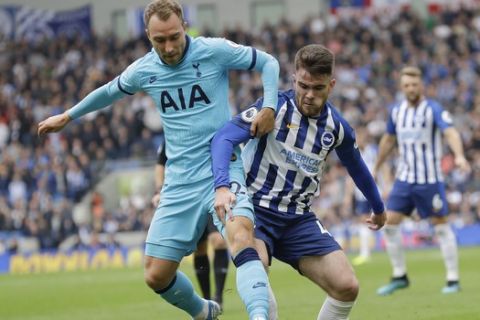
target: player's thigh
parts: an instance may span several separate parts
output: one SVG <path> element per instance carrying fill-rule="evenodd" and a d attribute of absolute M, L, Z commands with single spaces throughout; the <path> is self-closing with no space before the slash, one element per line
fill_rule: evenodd
<path fill-rule="evenodd" d="M 255 247 L 264 266 L 267 271 L 268 269 L 269 264 L 270 266 L 270 255 L 269 255 L 266 243 L 262 240 L 258 239 L 255 239 Z"/>
<path fill-rule="evenodd" d="M 415 185 L 413 195 L 414 193 L 414 200 L 419 216 L 423 219 L 434 217 L 445 217 L 448 213 L 448 203 L 446 197 L 445 188 L 443 183 L 436 183 L 434 184 L 429 184 Z"/>
<path fill-rule="evenodd" d="M 180 186 L 175 186 L 167 185 L 162 192 L 162 200 L 152 219 L 147 236 L 145 254 L 160 259 L 172 260 L 180 262 L 183 256 L 190 254 L 195 250 L 200 237 L 204 230 L 207 223 L 208 214 L 203 206 L 202 194 L 210 187 L 205 187 L 201 182 Z"/>
<path fill-rule="evenodd" d="M 334 296 L 341 292 L 358 290 L 358 281 L 352 267 L 343 251 L 341 250 L 337 250 L 323 256 L 302 257 L 299 262 L 299 270 L 303 275 L 322 288 L 330 295 Z"/>
<path fill-rule="evenodd" d="M 231 210 L 234 218 L 233 221 L 237 220 L 238 216 L 240 221 L 245 221 L 239 224 L 239 227 L 243 226 L 248 228 L 251 232 L 250 232 L 253 236 L 253 224 L 254 222 L 253 205 L 251 200 L 247 193 L 247 189 L 245 185 L 245 177 L 243 172 L 243 168 L 235 166 L 229 170 L 230 176 L 230 191 L 236 195 L 236 202 L 234 206 Z M 214 207 L 214 201 L 215 195 L 212 186 L 212 193 L 207 197 L 208 207 L 213 219 L 213 223 L 223 236 L 226 239 L 234 235 L 227 235 L 225 225 L 221 222 L 216 213 Z M 243 228 L 239 228 L 239 230 L 243 230 Z M 249 220 L 249 223 L 244 220 Z"/>
<path fill-rule="evenodd" d="M 415 206 L 413 199 L 413 197 L 411 185 L 405 182 L 396 180 L 391 191 L 389 196 L 387 200 L 387 211 L 399 212 L 407 216 L 411 214 Z"/>

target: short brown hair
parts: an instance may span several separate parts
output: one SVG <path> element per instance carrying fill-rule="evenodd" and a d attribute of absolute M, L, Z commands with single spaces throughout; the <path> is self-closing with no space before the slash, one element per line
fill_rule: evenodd
<path fill-rule="evenodd" d="M 330 50 L 323 46 L 318 44 L 313 44 L 302 47 L 296 54 L 295 57 L 295 70 L 300 70 L 298 69 L 303 68 L 307 71 L 312 75 L 332 75 L 334 67 L 335 60 L 334 55 Z"/>
<path fill-rule="evenodd" d="M 182 21 L 184 21 L 183 14 L 183 10 L 181 6 L 177 1 L 173 0 L 155 0 L 148 4 L 144 11 L 144 23 L 147 28 L 149 21 L 153 15 L 156 15 L 160 20 L 164 21 L 169 19 L 172 14 L 176 14 Z"/>
<path fill-rule="evenodd" d="M 417 67 L 411 66 L 407 66 L 403 68 L 402 69 L 400 75 L 400 76 L 404 76 L 404 75 L 413 77 L 417 77 L 421 78 L 422 76 L 422 71 Z"/>

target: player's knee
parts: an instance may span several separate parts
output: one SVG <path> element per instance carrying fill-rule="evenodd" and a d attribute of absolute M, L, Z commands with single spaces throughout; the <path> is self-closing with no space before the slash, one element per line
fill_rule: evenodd
<path fill-rule="evenodd" d="M 359 290 L 359 283 L 357 279 L 353 274 L 352 276 L 347 278 L 342 281 L 336 289 L 335 292 L 336 290 L 337 299 L 344 301 L 354 301 L 356 298 L 358 294 Z"/>
<path fill-rule="evenodd" d="M 165 288 L 171 283 L 173 279 L 171 275 L 163 274 L 158 272 L 152 268 L 147 268 L 146 266 L 144 273 L 144 280 L 148 287 L 155 291 L 161 290 Z"/>
<path fill-rule="evenodd" d="M 240 229 L 234 233 L 230 239 L 230 249 L 233 254 L 235 254 L 244 249 L 250 247 L 254 247 L 253 236 L 248 230 L 244 229 Z"/>

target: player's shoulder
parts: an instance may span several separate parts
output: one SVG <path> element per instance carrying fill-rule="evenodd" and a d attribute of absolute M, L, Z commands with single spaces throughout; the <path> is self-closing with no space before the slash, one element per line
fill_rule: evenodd
<path fill-rule="evenodd" d="M 328 112 L 332 117 L 334 121 L 337 121 L 346 122 L 342 114 L 339 110 L 331 101 L 327 100 L 327 101 L 325 104 L 326 112 Z"/>
<path fill-rule="evenodd" d="M 130 72 L 134 72 L 138 73 L 147 72 L 152 70 L 152 66 L 156 63 L 155 59 L 159 59 L 156 53 L 152 48 L 152 50 L 136 60 L 129 65 L 126 69 L 126 70 Z"/>
<path fill-rule="evenodd" d="M 427 107 L 432 108 L 434 110 L 439 110 L 439 111 L 444 109 L 442 105 L 436 100 L 430 98 L 426 98 Z"/>
<path fill-rule="evenodd" d="M 210 51 L 228 45 L 232 47 L 236 47 L 241 46 L 225 38 L 217 37 L 206 37 L 200 36 L 192 39 L 192 43 L 193 47 L 197 50 L 203 50 Z"/>
<path fill-rule="evenodd" d="M 398 110 L 402 105 L 405 101 L 406 100 L 397 100 L 387 105 L 387 110 L 391 113 Z"/>

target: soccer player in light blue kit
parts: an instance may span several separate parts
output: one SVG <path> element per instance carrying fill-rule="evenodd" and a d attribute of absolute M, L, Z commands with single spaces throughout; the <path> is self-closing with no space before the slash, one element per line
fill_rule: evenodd
<path fill-rule="evenodd" d="M 382 227 L 385 220 L 384 206 L 373 178 L 365 164 L 356 145 L 353 130 L 331 103 L 327 99 L 336 82 L 333 77 L 334 55 L 322 45 L 308 45 L 298 51 L 295 58 L 294 90 L 279 93 L 274 131 L 261 138 L 250 140 L 250 127 L 262 105 L 262 99 L 229 122 L 215 136 L 212 142 L 212 156 L 216 193 L 215 207 L 219 216 L 231 216 L 227 206 L 247 191 L 240 188 L 232 190 L 237 193 L 233 195 L 229 188 L 234 182 L 229 174 L 230 154 L 238 144 L 248 141 L 242 155 L 247 174 L 246 183 L 254 204 L 256 217 L 255 234 L 257 239 L 257 248 L 266 269 L 271 262 L 272 256 L 290 265 L 327 292 L 328 296 L 318 315 L 318 320 L 338 320 L 347 319 L 358 293 L 358 282 L 346 256 L 339 245 L 316 217 L 311 208 L 313 197 L 319 193 L 320 180 L 325 168 L 327 157 L 334 149 L 353 179 L 368 200 L 374 211 L 368 221 L 372 229 L 377 230 Z"/>
<path fill-rule="evenodd" d="M 218 303 L 204 300 L 195 292 L 189 279 L 177 269 L 183 257 L 193 252 L 208 220 L 208 214 L 213 214 L 215 224 L 226 238 L 237 269 L 237 288 L 251 319 L 263 320 L 268 318 L 268 279 L 255 248 L 253 234 L 253 210 L 251 202 L 246 196 L 240 197 L 233 208 L 234 220 L 222 221 L 215 215 L 213 177 L 211 169 L 210 142 L 214 135 L 231 117 L 228 99 L 228 69 L 258 70 L 262 73 L 265 98 L 260 118 L 252 129 L 252 135 L 265 133 L 273 129 L 275 107 L 277 103 L 278 63 L 272 56 L 252 48 L 239 45 L 224 39 L 198 37 L 194 39 L 186 35 L 182 9 L 175 0 L 156 0 L 145 8 L 145 22 L 147 35 L 153 47 L 152 51 L 133 63 L 115 79 L 91 93 L 71 109 L 62 114 L 48 118 L 39 124 L 39 134 L 59 131 L 70 121 L 95 110 L 108 106 L 116 100 L 139 91 L 145 92 L 153 98 L 163 120 L 165 137 L 167 144 L 166 180 L 161 195 L 162 200 L 153 217 L 146 241 L 145 280 L 149 287 L 171 304 L 185 311 L 195 319 L 217 319 L 220 309 Z M 244 186 L 244 175 L 238 149 L 233 157 L 231 174 L 237 185 Z"/>
<path fill-rule="evenodd" d="M 461 170 L 469 172 L 470 167 L 464 155 L 462 143 L 459 133 L 452 125 L 452 120 L 448 111 L 444 110 L 439 103 L 424 96 L 421 70 L 415 67 L 406 67 L 401 70 L 400 81 L 400 86 L 405 98 L 391 109 L 387 125 L 387 131 L 382 137 L 379 147 L 379 153 L 374 169 L 374 174 L 378 171 L 394 147 L 398 144 L 399 158 L 395 181 L 387 202 L 387 222 L 385 228 L 385 240 L 387 249 L 393 269 L 393 276 L 390 283 L 378 289 L 377 294 L 382 295 L 389 295 L 397 290 L 409 287 L 405 258 L 399 225 L 405 216 L 410 215 L 415 208 L 422 219 L 429 218 L 432 224 L 442 252 L 447 272 L 446 276 L 447 284 L 442 290 L 445 294 L 459 292 L 458 250 L 455 236 L 447 221 L 448 207 L 440 164 L 442 153 L 441 132 L 445 137 L 455 157 L 455 163 Z"/>

